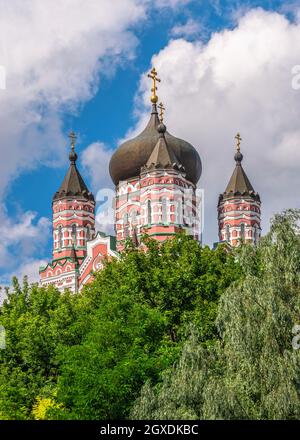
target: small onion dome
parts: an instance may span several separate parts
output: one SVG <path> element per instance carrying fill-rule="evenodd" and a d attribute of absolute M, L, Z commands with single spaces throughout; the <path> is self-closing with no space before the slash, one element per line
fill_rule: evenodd
<path fill-rule="evenodd" d="M 234 160 L 238 163 L 236 164 L 241 164 L 241 163 L 243 159 L 243 154 L 239 151 L 238 150 L 234 157 Z"/>
<path fill-rule="evenodd" d="M 72 148 L 69 155 L 69 159 L 71 163 L 75 163 L 77 161 L 78 157 L 74 149 Z"/>
<path fill-rule="evenodd" d="M 159 139 L 161 132 L 163 133 L 167 144 L 185 170 L 186 175 L 186 179 L 196 184 L 201 176 L 202 168 L 201 160 L 199 155 L 195 148 L 189 143 L 183 140 L 173 136 L 167 131 L 164 133 L 165 126 L 159 122 L 156 104 L 153 104 L 151 117 L 146 127 L 143 132 L 133 139 L 127 141 L 121 145 L 115 152 L 110 160 L 109 169 L 112 180 L 117 186 L 120 181 L 139 176 L 142 169 L 146 164 Z"/>
<path fill-rule="evenodd" d="M 164 122 L 160 122 L 157 128 L 157 130 L 159 134 L 163 134 L 166 133 L 166 126 L 162 123 Z"/>

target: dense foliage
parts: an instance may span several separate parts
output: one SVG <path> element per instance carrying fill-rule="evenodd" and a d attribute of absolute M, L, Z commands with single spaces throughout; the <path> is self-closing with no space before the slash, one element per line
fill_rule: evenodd
<path fill-rule="evenodd" d="M 205 347 L 200 343 L 196 326 L 192 328 L 190 337 L 183 350 L 179 361 L 174 368 L 165 372 L 163 382 L 154 386 L 149 383 L 144 386 L 141 395 L 131 413 L 131 417 L 169 419 L 183 418 L 198 419 L 300 419 L 300 355 L 299 344 L 292 345 L 293 329 L 296 324 L 300 325 L 300 237 L 299 233 L 300 213 L 295 211 L 289 211 L 282 215 L 277 215 L 272 223 L 270 233 L 262 239 L 258 248 L 244 246 L 239 249 L 238 256 L 245 276 L 238 282 L 231 285 L 222 297 L 219 306 L 217 321 L 220 339 L 214 346 Z"/>
<path fill-rule="evenodd" d="M 214 345 L 218 337 L 215 321 L 220 298 L 228 287 L 243 276 L 238 259 L 222 246 L 214 250 L 204 248 L 187 236 L 180 235 L 160 246 L 145 237 L 148 252 L 138 251 L 129 245 L 120 260 L 107 262 L 105 269 L 96 274 L 95 281 L 86 287 L 80 295 L 61 294 L 52 288 L 46 289 L 28 285 L 26 280 L 21 288 L 16 279 L 8 299 L 0 310 L 0 323 L 6 330 L 6 350 L 0 350 L 0 418 L 7 419 L 49 418 L 78 419 L 122 418 L 127 417 L 144 383 L 148 382 L 154 386 L 162 381 L 163 371 L 170 369 L 181 353 L 190 324 L 194 325 L 198 332 L 198 344 L 205 349 Z"/>
<path fill-rule="evenodd" d="M 79 294 L 61 293 L 50 287 L 46 289 L 29 285 L 25 279 L 22 287 L 15 278 L 7 300 L 0 310 L 0 324 L 6 330 L 6 349 L 0 351 L 0 419 L 112 419 L 129 417 L 151 419 L 300 419 L 300 351 L 295 349 L 299 346 L 300 334 L 296 339 L 299 345 L 292 347 L 293 327 L 300 324 L 300 211 L 289 211 L 274 218 L 270 230 L 257 247 L 243 244 L 233 251 L 222 245 L 214 249 L 204 248 L 187 236 L 181 234 L 161 246 L 145 237 L 148 252 L 137 251 L 130 243 L 119 260 L 108 261 L 104 269 L 95 275 L 95 280 Z"/>

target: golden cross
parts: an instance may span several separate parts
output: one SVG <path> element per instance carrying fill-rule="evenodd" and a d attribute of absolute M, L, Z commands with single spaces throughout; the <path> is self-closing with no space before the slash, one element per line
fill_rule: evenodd
<path fill-rule="evenodd" d="M 153 67 L 150 73 L 149 75 L 148 73 L 148 78 L 151 78 L 153 81 L 153 86 L 151 89 L 152 94 L 151 98 L 151 102 L 154 104 L 156 104 L 158 100 L 158 98 L 156 94 L 157 88 L 156 82 L 161 82 L 161 81 L 157 76 L 157 72 L 155 68 Z"/>
<path fill-rule="evenodd" d="M 240 133 L 236 133 L 238 134 L 235 136 L 235 138 L 237 141 L 237 151 L 240 152 L 240 147 L 242 139 Z"/>
<path fill-rule="evenodd" d="M 162 102 L 158 105 L 158 107 L 160 110 L 160 121 L 162 124 L 163 120 L 164 114 L 165 109 Z"/>
<path fill-rule="evenodd" d="M 77 137 L 73 130 L 72 130 L 69 135 L 69 136 L 71 143 L 71 148 L 73 149 L 75 148 L 75 144 Z"/>

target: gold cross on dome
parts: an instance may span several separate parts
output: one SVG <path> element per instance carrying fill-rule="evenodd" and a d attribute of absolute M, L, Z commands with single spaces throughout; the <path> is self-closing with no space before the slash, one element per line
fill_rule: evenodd
<path fill-rule="evenodd" d="M 75 148 L 75 144 L 77 137 L 73 130 L 72 130 L 69 135 L 69 136 L 71 143 L 71 148 L 73 149 Z"/>
<path fill-rule="evenodd" d="M 160 121 L 162 124 L 164 115 L 165 107 L 163 105 L 162 101 L 158 106 L 158 107 L 160 110 Z"/>
<path fill-rule="evenodd" d="M 157 76 L 157 72 L 155 68 L 156 67 L 153 67 L 150 73 L 149 75 L 148 73 L 148 78 L 151 78 L 153 82 L 153 86 L 151 89 L 152 94 L 151 98 L 151 102 L 154 104 L 156 104 L 158 100 L 158 98 L 156 94 L 157 88 L 156 82 L 161 82 L 161 81 Z"/>
<path fill-rule="evenodd" d="M 236 133 L 238 134 L 235 136 L 235 138 L 237 141 L 237 151 L 240 152 L 240 147 L 242 139 L 240 133 Z"/>

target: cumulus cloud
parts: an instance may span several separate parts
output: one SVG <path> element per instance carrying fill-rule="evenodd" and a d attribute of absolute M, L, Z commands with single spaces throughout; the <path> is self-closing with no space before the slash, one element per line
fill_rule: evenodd
<path fill-rule="evenodd" d="M 203 31 L 203 27 L 200 22 L 197 21 L 191 18 L 190 18 L 183 24 L 178 24 L 173 27 L 170 32 L 172 36 L 177 37 L 183 37 L 185 38 L 194 37 L 198 35 Z"/>
<path fill-rule="evenodd" d="M 159 8 L 163 8 L 167 7 L 176 8 L 181 7 L 188 4 L 189 3 L 190 3 L 194 0 L 154 0 L 154 3 L 155 7 Z M 153 5 L 153 0 L 145 0 L 152 3 Z"/>
<path fill-rule="evenodd" d="M 8 270 L 12 267 L 16 267 L 17 264 L 26 259 L 33 253 L 42 250 L 49 237 L 51 224 L 49 219 L 44 217 L 38 218 L 36 213 L 28 211 L 23 213 L 19 213 L 17 221 L 13 221 L 7 214 L 3 205 L 0 210 L 0 233 L 1 237 L 0 248 L 0 266 L 4 267 Z"/>
<path fill-rule="evenodd" d="M 49 166 L 58 165 L 64 159 L 65 137 L 62 132 L 63 116 L 66 112 L 75 112 L 96 93 L 101 75 L 111 75 L 118 64 L 133 57 L 137 41 L 130 28 L 140 19 L 144 19 L 146 13 L 145 2 L 137 0 L 88 0 L 62 0 L 58 2 L 33 0 L 29 1 L 15 0 L 10 1 L 0 0 L 0 63 L 1 67 L 0 108 L 0 203 L 4 203 L 5 188 L 25 169 L 31 169 L 42 163 Z M 38 243 L 39 251 L 42 245 L 45 229 L 49 226 L 46 219 L 36 219 L 32 212 L 23 213 L 21 220 L 13 221 L 3 207 L 0 220 L 1 241 L 0 248 L 0 266 L 7 271 L 14 263 L 14 269 L 21 266 L 37 249 L 34 243 Z M 16 259 L 16 249 L 19 253 Z"/>
<path fill-rule="evenodd" d="M 112 73 L 115 66 L 125 58 L 132 57 L 137 41 L 132 32 L 128 31 L 129 27 L 146 16 L 144 2 L 136 0 L 91 0 L 87 3 L 83 0 L 63 0 L 59 2 L 32 0 L 28 2 L 13 0 L 8 3 L 4 0 L 0 2 L 1 11 L 0 22 L 0 64 L 5 68 L 6 78 L 6 90 L 0 90 L 0 144 L 2 160 L 0 166 L 0 187 L 2 191 L 10 180 L 25 168 L 33 167 L 41 160 L 48 164 L 61 157 L 65 144 L 61 130 L 63 110 L 76 111 L 79 105 L 91 98 L 97 90 L 99 83 L 99 71 L 103 76 Z"/>
<path fill-rule="evenodd" d="M 103 142 L 95 142 L 88 146 L 81 155 L 81 162 L 85 171 L 90 177 L 91 182 L 96 201 L 96 229 L 111 235 L 114 235 L 114 202 L 115 192 L 113 184 L 109 174 L 109 163 L 113 150 L 109 149 Z"/>
<path fill-rule="evenodd" d="M 1 237 L 0 248 L 0 265 L 3 269 L 0 279 L 0 306 L 5 296 L 4 286 L 9 286 L 13 276 L 17 276 L 21 280 L 26 274 L 30 283 L 38 281 L 39 266 L 46 262 L 41 259 L 34 260 L 31 255 L 43 253 L 46 244 L 49 238 L 51 225 L 50 220 L 44 217 L 38 218 L 36 213 L 28 211 L 24 213 L 20 212 L 17 221 L 12 220 L 7 214 L 3 204 L 0 208 L 0 233 Z"/>
<path fill-rule="evenodd" d="M 46 260 L 38 259 L 37 260 L 29 258 L 26 263 L 22 264 L 18 269 L 12 271 L 4 274 L 0 279 L 0 306 L 1 306 L 6 297 L 5 287 L 10 287 L 11 279 L 15 276 L 17 277 L 20 283 L 22 283 L 24 276 L 27 276 L 29 284 L 39 282 L 39 267 L 47 264 Z"/>
<path fill-rule="evenodd" d="M 81 156 L 81 162 L 84 168 L 85 172 L 89 175 L 92 186 L 93 192 L 96 193 L 99 189 L 103 188 L 112 187 L 112 183 L 111 179 L 109 175 L 109 163 L 113 150 L 107 147 L 104 143 L 100 142 L 96 142 L 89 145 L 83 152 Z"/>
<path fill-rule="evenodd" d="M 242 149 L 244 156 L 244 167 L 252 183 L 261 196 L 263 204 L 263 229 L 267 231 L 270 215 L 287 207 L 299 207 L 300 165 L 299 147 L 300 141 L 300 91 L 292 88 L 292 67 L 300 63 L 300 25 L 289 21 L 286 17 L 274 12 L 267 12 L 261 9 L 254 9 L 239 18 L 236 28 L 213 34 L 207 45 L 199 41 L 189 42 L 183 39 L 173 40 L 153 58 L 152 63 L 157 69 L 162 80 L 159 86 L 159 95 L 167 107 L 165 119 L 170 132 L 189 141 L 199 150 L 203 163 L 203 174 L 198 185 L 205 189 L 205 220 L 204 239 L 210 243 L 217 240 L 217 213 L 216 208 L 219 193 L 224 191 L 234 167 L 234 136 L 239 130 L 243 136 Z M 140 93 L 140 101 L 144 107 L 149 100 L 149 86 L 143 75 L 141 80 Z M 143 111 L 136 126 L 130 131 L 130 135 L 135 134 L 144 125 L 147 115 Z"/>
<path fill-rule="evenodd" d="M 0 166 L 0 188 L 2 192 L 11 179 L 24 169 L 36 166 L 40 160 L 49 164 L 61 159 L 65 144 L 61 129 L 63 111 L 76 111 L 97 92 L 101 76 L 112 74 L 119 63 L 132 58 L 138 41 L 131 29 L 142 20 L 146 19 L 148 11 L 154 9 L 148 0 L 86 0 L 63 0 L 56 2 L 49 0 L 40 1 L 0 0 L 0 65 L 6 77 L 6 90 L 0 89 L 0 150 L 2 158 Z M 155 6 L 172 8 L 188 3 L 188 0 L 160 0 Z"/>
<path fill-rule="evenodd" d="M 14 276 L 16 276 L 21 283 L 25 275 L 28 277 L 28 281 L 31 285 L 31 283 L 35 283 L 39 281 L 39 268 L 46 265 L 47 261 L 43 259 L 28 259 L 28 261 L 20 266 L 17 270 L 11 272 L 4 277 L 8 280 L 9 280 Z"/>
<path fill-rule="evenodd" d="M 149 11 L 153 10 L 153 4 L 147 0 L 75 0 L 45 1 L 0 0 L 0 155 L 0 203 L 4 202 L 5 189 L 17 176 L 27 169 L 31 169 L 42 163 L 49 166 L 56 166 L 64 161 L 65 137 L 62 131 L 64 113 L 77 113 L 83 104 L 97 93 L 102 76 L 112 75 L 119 64 L 132 59 L 138 42 L 133 30 L 135 25 L 146 19 Z M 6 236 L 0 246 L 0 264 L 6 269 L 7 264 L 13 260 L 12 253 L 14 247 L 22 250 L 25 259 L 34 251 L 32 234 L 43 228 L 44 219 L 34 219 L 31 213 L 25 213 L 21 221 L 13 221 L 6 213 L 3 219 Z M 175 8 L 188 2 L 183 0 L 163 0 L 155 4 L 156 8 Z M 85 153 L 86 164 L 95 151 L 95 146 L 91 146 Z M 95 186 L 99 183 L 95 172 L 92 176 Z M 106 169 L 107 160 L 102 169 Z"/>

